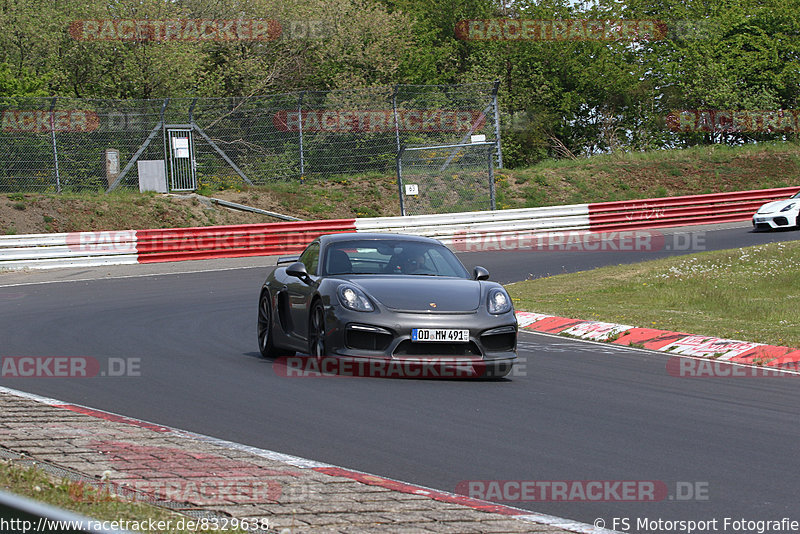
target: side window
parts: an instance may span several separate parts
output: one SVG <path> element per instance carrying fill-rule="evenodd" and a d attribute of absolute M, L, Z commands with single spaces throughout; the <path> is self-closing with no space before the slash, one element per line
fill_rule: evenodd
<path fill-rule="evenodd" d="M 319 251 L 319 242 L 315 242 L 310 245 L 307 248 L 302 254 L 298 260 L 305 265 L 307 272 L 311 275 L 318 275 Z"/>

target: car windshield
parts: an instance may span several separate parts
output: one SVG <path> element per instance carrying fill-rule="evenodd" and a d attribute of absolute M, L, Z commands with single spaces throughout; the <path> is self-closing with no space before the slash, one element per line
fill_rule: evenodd
<path fill-rule="evenodd" d="M 324 268 L 324 275 L 349 274 L 376 274 L 399 275 L 440 276 L 469 278 L 467 271 L 454 254 L 446 247 L 436 243 L 402 240 L 373 240 L 338 241 L 329 245 L 325 253 Z"/>
<path fill-rule="evenodd" d="M 800 199 L 800 191 L 797 191 L 799 192 L 795 194 L 795 195 L 790 198 L 794 199 Z"/>

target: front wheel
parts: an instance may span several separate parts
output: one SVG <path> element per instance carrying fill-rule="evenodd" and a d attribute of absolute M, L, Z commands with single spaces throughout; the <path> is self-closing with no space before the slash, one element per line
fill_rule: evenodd
<path fill-rule="evenodd" d="M 308 341 L 309 345 L 309 355 L 319 361 L 325 357 L 325 318 L 324 307 L 320 301 L 316 301 L 312 307 L 309 319 Z"/>
<path fill-rule="evenodd" d="M 268 292 L 264 291 L 259 299 L 258 320 L 258 341 L 260 353 L 267 358 L 271 358 L 277 355 L 273 342 L 272 331 L 272 315 L 271 300 Z"/>

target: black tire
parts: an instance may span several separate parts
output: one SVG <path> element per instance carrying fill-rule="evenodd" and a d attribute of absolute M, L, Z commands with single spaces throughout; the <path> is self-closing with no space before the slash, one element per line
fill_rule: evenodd
<path fill-rule="evenodd" d="M 313 303 L 309 317 L 308 337 L 309 351 L 310 356 L 320 361 L 326 356 L 325 341 L 326 330 L 325 329 L 325 319 L 324 308 L 320 300 L 318 300 Z"/>
<path fill-rule="evenodd" d="M 272 315 L 271 300 L 267 291 L 264 291 L 261 295 L 259 300 L 258 323 L 258 341 L 260 353 L 267 358 L 273 358 L 278 355 L 273 343 L 272 330 Z"/>

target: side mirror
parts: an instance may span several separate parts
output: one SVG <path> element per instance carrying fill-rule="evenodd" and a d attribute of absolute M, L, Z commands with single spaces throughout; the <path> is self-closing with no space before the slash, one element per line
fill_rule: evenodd
<path fill-rule="evenodd" d="M 488 270 L 481 266 L 476 266 L 473 270 L 473 278 L 476 280 L 489 280 L 489 274 Z"/>
<path fill-rule="evenodd" d="M 285 271 L 287 275 L 298 278 L 304 282 L 308 280 L 309 276 L 306 268 L 303 263 L 298 261 L 288 266 Z"/>

